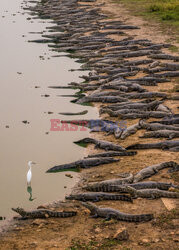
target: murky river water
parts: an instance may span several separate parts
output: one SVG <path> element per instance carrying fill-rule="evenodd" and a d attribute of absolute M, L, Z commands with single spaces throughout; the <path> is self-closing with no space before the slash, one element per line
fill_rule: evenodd
<path fill-rule="evenodd" d="M 44 203 L 63 198 L 65 194 L 69 192 L 76 180 L 77 174 L 73 172 L 72 174 L 74 178 L 70 179 L 65 176 L 65 173 L 47 174 L 44 172 L 52 166 L 78 160 L 83 156 L 83 148 L 77 146 L 72 142 L 88 135 L 88 132 L 50 132 L 50 119 L 88 119 L 97 117 L 97 109 L 90 107 L 86 107 L 71 103 L 72 98 L 68 97 L 58 97 L 59 94 L 74 94 L 75 90 L 61 90 L 47 88 L 51 85 L 67 85 L 70 81 L 81 82 L 79 76 L 85 72 L 69 72 L 70 69 L 81 67 L 74 60 L 66 57 L 50 57 L 55 54 L 49 50 L 47 44 L 41 44 L 27 43 L 28 40 L 41 38 L 40 34 L 33 34 L 30 32 L 39 32 L 44 31 L 47 26 L 54 25 L 50 22 L 34 19 L 22 10 L 22 0 L 0 0 L 0 32 L 1 36 L 0 41 L 1 54 L 0 59 L 0 112 L 1 116 L 0 121 L 0 216 L 8 217 L 12 215 L 11 207 L 21 206 L 25 208 L 32 208 Z M 38 163 L 32 169 L 33 174 L 32 183 L 32 196 L 30 200 L 30 193 L 27 192 L 26 175 L 28 168 L 27 163 L 30 159 Z M 84 116 L 67 117 L 57 114 L 60 112 L 79 112 L 87 109 L 89 113 Z M 23 120 L 27 120 L 30 124 L 23 124 Z M 48 97 L 43 97 L 44 94 L 51 95 Z M 34 87 L 39 85 L 39 89 Z M 54 114 L 48 114 L 49 111 Z"/>

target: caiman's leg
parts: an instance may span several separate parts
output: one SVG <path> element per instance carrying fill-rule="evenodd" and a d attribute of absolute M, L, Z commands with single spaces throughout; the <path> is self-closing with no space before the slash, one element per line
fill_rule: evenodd
<path fill-rule="evenodd" d="M 116 215 L 112 213 L 110 213 L 106 216 L 105 220 L 107 221 L 111 220 L 111 219 L 116 217 Z"/>
<path fill-rule="evenodd" d="M 109 131 L 109 133 L 108 131 L 106 135 L 105 133 L 105 136 L 109 136 L 109 135 L 113 134 L 113 131 Z"/>
<path fill-rule="evenodd" d="M 153 168 L 154 173 L 156 174 L 160 171 L 155 168 Z"/>
<path fill-rule="evenodd" d="M 161 149 L 164 150 L 169 150 L 169 147 L 168 146 L 164 144 L 164 145 L 161 146 Z"/>
<path fill-rule="evenodd" d="M 96 214 L 93 214 L 89 217 L 93 218 L 97 218 L 100 217 Z"/>
<path fill-rule="evenodd" d="M 153 194 L 152 193 L 151 197 L 147 198 L 150 200 L 156 199 L 157 197 Z"/>
<path fill-rule="evenodd" d="M 133 199 L 137 199 L 139 197 L 135 194 L 132 194 L 134 195 L 130 194 L 131 198 Z M 133 202 L 133 201 L 132 200 L 132 202 Z"/>
<path fill-rule="evenodd" d="M 174 138 L 176 136 L 174 134 L 170 134 L 168 140 L 170 140 Z"/>
<path fill-rule="evenodd" d="M 21 217 L 16 219 L 20 220 L 27 220 L 29 218 L 27 217 Z"/>

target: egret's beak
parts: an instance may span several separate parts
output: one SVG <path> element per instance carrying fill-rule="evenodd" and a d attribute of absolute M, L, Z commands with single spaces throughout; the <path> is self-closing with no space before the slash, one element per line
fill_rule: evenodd
<path fill-rule="evenodd" d="M 32 164 L 36 164 L 36 162 L 32 162 Z"/>

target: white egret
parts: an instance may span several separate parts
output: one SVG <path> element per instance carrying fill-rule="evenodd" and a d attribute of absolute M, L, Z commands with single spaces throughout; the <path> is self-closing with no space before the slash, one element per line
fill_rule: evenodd
<path fill-rule="evenodd" d="M 31 168 L 33 164 L 37 164 L 35 162 L 29 161 L 28 163 L 29 169 L 27 173 L 27 183 L 29 187 L 31 185 L 32 173 Z"/>

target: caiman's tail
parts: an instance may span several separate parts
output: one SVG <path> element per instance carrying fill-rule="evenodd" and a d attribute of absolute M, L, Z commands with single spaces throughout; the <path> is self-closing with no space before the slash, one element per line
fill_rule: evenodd
<path fill-rule="evenodd" d="M 129 222 L 146 222 L 152 220 L 154 218 L 153 215 L 154 214 L 142 214 L 138 215 L 129 215 L 125 217 L 127 218 L 123 219 Z"/>
<path fill-rule="evenodd" d="M 66 217 L 72 217 L 77 215 L 77 212 L 75 211 L 63 211 L 65 212 L 61 212 L 60 214 L 61 215 L 56 217 L 68 218 Z"/>

